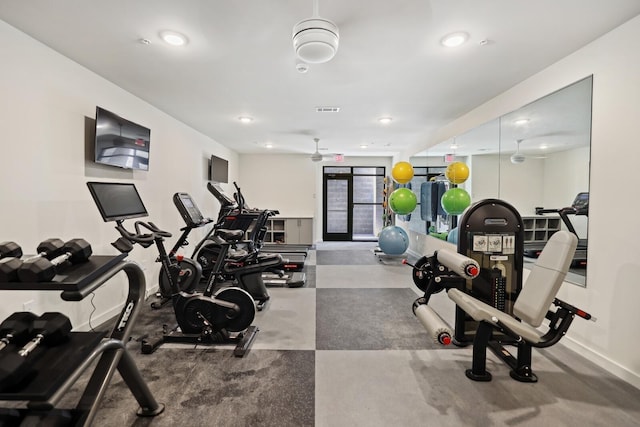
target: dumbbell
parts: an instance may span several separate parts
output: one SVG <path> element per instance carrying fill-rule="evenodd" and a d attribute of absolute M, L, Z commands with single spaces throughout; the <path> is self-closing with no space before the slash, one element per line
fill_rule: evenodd
<path fill-rule="evenodd" d="M 32 359 L 27 357 L 40 345 L 54 346 L 63 343 L 68 340 L 70 332 L 72 328 L 70 319 L 62 313 L 52 312 L 46 312 L 34 320 L 32 326 L 32 333 L 33 339 L 29 342 L 17 352 L 12 352 L 4 354 L 0 360 L 0 390 L 18 384 L 30 371 Z"/>
<path fill-rule="evenodd" d="M 0 350 L 4 349 L 9 343 L 19 344 L 28 337 L 31 336 L 33 322 L 37 317 L 36 315 L 30 312 L 15 312 L 3 321 L 0 325 Z"/>
<path fill-rule="evenodd" d="M 9 257 L 0 259 L 0 282 L 10 282 L 18 280 L 18 271 L 25 262 L 31 259 L 45 258 L 50 259 L 57 257 L 64 251 L 65 244 L 62 240 L 55 238 L 50 238 L 40 243 L 37 248 L 37 255 L 26 260 L 22 260 L 17 257 Z M 22 253 L 20 249 L 20 257 Z"/>
<path fill-rule="evenodd" d="M 0 258 L 12 257 L 19 258 L 23 255 L 21 248 L 17 243 L 10 241 L 6 241 L 1 243 L 0 244 Z"/>
<path fill-rule="evenodd" d="M 57 273 L 57 267 L 68 261 L 74 264 L 84 262 L 88 260 L 92 253 L 91 245 L 83 239 L 73 239 L 64 244 L 63 254 L 51 260 L 41 257 L 39 258 L 26 260 L 19 269 L 17 274 L 20 281 L 25 282 L 36 282 L 51 281 Z"/>

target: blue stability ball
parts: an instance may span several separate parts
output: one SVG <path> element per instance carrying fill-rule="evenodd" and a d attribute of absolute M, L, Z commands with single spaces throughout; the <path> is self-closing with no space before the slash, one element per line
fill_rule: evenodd
<path fill-rule="evenodd" d="M 448 234 L 447 237 L 447 241 L 451 243 L 457 244 L 458 240 L 458 227 L 454 227 Z"/>
<path fill-rule="evenodd" d="M 385 254 L 392 255 L 401 255 L 409 248 L 409 238 L 405 230 L 397 226 L 387 226 L 380 232 L 378 244 L 380 248 Z"/>

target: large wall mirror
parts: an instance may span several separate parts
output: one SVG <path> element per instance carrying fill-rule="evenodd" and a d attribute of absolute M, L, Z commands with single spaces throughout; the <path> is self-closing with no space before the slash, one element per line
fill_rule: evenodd
<path fill-rule="evenodd" d="M 467 163 L 470 170 L 470 178 L 461 185 L 471 196 L 472 202 L 488 198 L 499 198 L 512 204 L 522 215 L 525 226 L 525 249 L 529 256 L 526 261 L 532 262 L 550 235 L 558 229 L 566 229 L 576 233 L 580 241 L 571 271 L 567 278 L 570 282 L 586 286 L 586 267 L 590 155 L 592 90 L 592 75 L 509 113 L 415 155 L 410 161 L 416 168 L 444 168 L 453 159 Z M 417 232 L 430 232 L 418 214 L 410 217 L 409 228 Z"/>

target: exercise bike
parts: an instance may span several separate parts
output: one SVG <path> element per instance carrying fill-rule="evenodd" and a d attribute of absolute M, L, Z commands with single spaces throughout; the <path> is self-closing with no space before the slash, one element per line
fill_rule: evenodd
<path fill-rule="evenodd" d="M 237 344 L 234 354 L 242 357 L 250 346 L 258 330 L 257 326 L 251 326 L 256 314 L 256 307 L 253 299 L 245 290 L 227 285 L 220 274 L 226 254 L 231 244 L 243 238 L 243 232 L 235 230 L 217 230 L 229 242 L 221 246 L 222 254 L 208 279 L 204 292 L 187 293 L 180 289 L 180 276 L 182 269 L 175 258 L 169 256 L 164 246 L 165 238 L 171 237 L 171 233 L 160 229 L 151 222 L 136 221 L 134 225 L 135 233 L 128 230 L 123 225 L 124 219 L 148 215 L 134 184 L 91 182 L 87 184 L 105 221 L 116 221 L 116 230 L 122 235 L 112 245 L 121 252 L 130 252 L 136 243 L 146 248 L 155 244 L 159 253 L 159 259 L 173 292 L 171 298 L 177 323 L 177 327 L 165 332 L 164 336 L 156 342 L 142 341 L 142 353 L 151 353 L 164 342 L 209 343 L 233 342 Z"/>
<path fill-rule="evenodd" d="M 258 253 L 254 248 L 250 241 L 244 240 L 245 230 L 237 230 L 241 237 L 229 241 L 229 234 L 219 230 L 226 230 L 225 222 L 218 221 L 204 239 L 209 256 L 203 261 L 204 265 L 189 258 L 185 258 L 176 261 L 181 268 L 183 273 L 188 272 L 189 280 L 195 280 L 199 277 L 209 277 L 215 271 L 219 279 L 223 279 L 248 292 L 254 298 L 258 311 L 262 309 L 270 297 L 262 278 L 263 271 L 276 267 L 282 263 L 282 257 L 276 254 L 263 255 Z M 172 197 L 175 205 L 186 224 L 180 237 L 169 254 L 172 259 L 179 248 L 188 245 L 187 236 L 190 231 L 213 221 L 204 217 L 193 200 L 188 193 L 177 193 Z M 170 288 L 168 276 L 165 270 L 161 270 L 159 277 L 160 288 Z M 199 244 L 193 253 L 202 253 L 197 251 L 203 244 Z"/>

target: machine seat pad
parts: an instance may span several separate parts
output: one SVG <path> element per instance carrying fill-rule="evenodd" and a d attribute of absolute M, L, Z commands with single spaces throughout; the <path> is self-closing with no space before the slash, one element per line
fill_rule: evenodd
<path fill-rule="evenodd" d="M 449 289 L 448 294 L 449 298 L 455 302 L 459 307 L 477 321 L 484 321 L 497 326 L 492 318 L 496 318 L 507 327 L 527 341 L 531 343 L 539 343 L 544 333 L 526 323 L 520 321 L 510 315 L 495 308 L 457 289 Z"/>
<path fill-rule="evenodd" d="M 244 232 L 241 230 L 219 229 L 216 232 L 216 234 L 225 240 L 229 242 L 236 242 L 244 238 Z"/>

